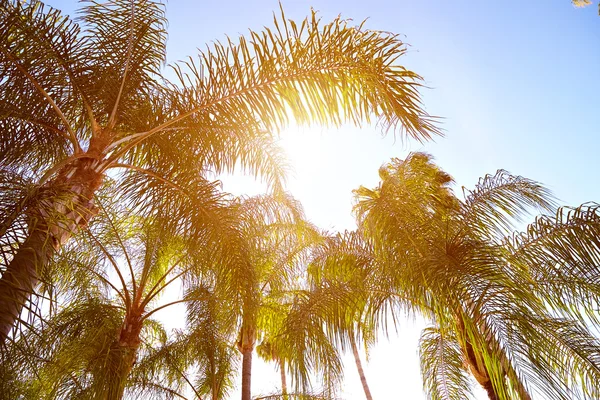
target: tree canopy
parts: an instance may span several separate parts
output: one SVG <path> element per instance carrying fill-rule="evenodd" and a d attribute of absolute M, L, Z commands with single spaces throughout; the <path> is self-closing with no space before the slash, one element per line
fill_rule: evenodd
<path fill-rule="evenodd" d="M 397 34 L 369 29 L 339 17 L 325 24 L 315 11 L 298 23 L 277 12 L 272 27 L 212 45 L 181 62 L 165 67 L 167 30 L 165 3 L 152 0 L 83 1 L 76 20 L 38 1 L 1 0 L 0 9 L 0 394 L 11 399 L 227 398 L 240 386 L 243 400 L 252 399 L 252 364 L 254 353 L 278 366 L 282 388 L 259 399 L 337 399 L 344 372 L 343 354 L 352 352 L 367 400 L 373 397 L 362 365 L 371 346 L 401 324 L 406 315 L 420 315 L 428 321 L 419 345 L 424 390 L 431 399 L 472 399 L 474 385 L 479 384 L 491 400 L 584 399 L 600 398 L 600 315 L 600 213 L 597 203 L 563 208 L 541 183 L 501 170 L 481 178 L 474 188 L 456 196 L 452 178 L 425 153 L 411 153 L 404 159 L 394 158 L 379 169 L 380 185 L 355 189 L 356 231 L 326 232 L 308 221 L 300 203 L 285 191 L 287 164 L 276 135 L 289 124 L 332 126 L 378 123 L 382 130 L 422 143 L 442 134 L 436 119 L 426 112 L 421 101 L 422 77 L 400 64 L 407 48 Z M 226 193 L 217 179 L 219 174 L 241 170 L 266 181 L 269 192 L 249 198 Z M 167 312 L 178 317 L 179 327 L 168 326 L 160 316 Z M 541 214 L 523 229 L 523 224 L 535 214 Z M 590 1 L 572 1 L 579 7 Z"/>

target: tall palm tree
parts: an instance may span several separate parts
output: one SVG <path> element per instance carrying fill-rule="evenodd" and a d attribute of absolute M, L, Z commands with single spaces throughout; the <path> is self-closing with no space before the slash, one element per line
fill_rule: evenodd
<path fill-rule="evenodd" d="M 374 257 L 356 232 L 347 232 L 342 235 L 323 237 L 312 245 L 309 257 L 307 275 L 302 285 L 298 286 L 291 301 L 284 304 L 285 317 L 274 323 L 261 344 L 263 351 L 281 366 L 285 364 L 292 377 L 296 392 L 307 393 L 313 375 L 322 376 L 321 382 L 323 387 L 320 395 L 326 398 L 334 398 L 343 373 L 340 351 L 350 348 L 354 354 L 366 397 L 371 395 L 362 367 L 357 342 L 360 336 L 370 343 L 374 340 L 374 329 L 367 329 L 369 322 L 366 316 L 369 273 Z"/>
<path fill-rule="evenodd" d="M 298 261 L 317 235 L 314 228 L 304 221 L 300 206 L 294 199 L 282 194 L 274 194 L 234 200 L 230 207 L 237 217 L 222 239 L 227 242 L 228 257 L 224 260 L 220 259 L 209 260 L 206 269 L 209 277 L 213 275 L 214 288 L 219 298 L 227 299 L 230 314 L 238 319 L 230 329 L 237 329 L 237 347 L 242 356 L 242 400 L 251 399 L 251 377 L 253 352 L 257 343 L 273 323 L 284 315 L 284 302 L 302 274 L 301 265 Z"/>
<path fill-rule="evenodd" d="M 375 189 L 358 188 L 356 210 L 360 227 L 365 236 L 371 240 L 382 265 L 382 276 L 391 280 L 390 288 L 406 296 L 406 303 L 432 319 L 434 325 L 424 331 L 420 346 L 424 385 L 433 399 L 464 399 L 470 396 L 469 373 L 484 388 L 490 399 L 531 399 L 535 393 L 541 393 L 551 399 L 596 398 L 600 388 L 600 343 L 583 325 L 572 319 L 557 316 L 545 299 L 552 295 L 537 297 L 542 291 L 536 288 L 535 278 L 522 263 L 517 263 L 514 249 L 506 245 L 506 236 L 531 207 L 552 211 L 552 199 L 547 190 L 533 181 L 501 171 L 481 179 L 474 191 L 466 191 L 465 201 L 459 200 L 451 191 L 452 178 L 432 163 L 428 155 L 415 153 L 402 160 L 394 159 L 380 170 L 381 184 Z M 541 248 L 537 254 L 543 260 Z"/>
<path fill-rule="evenodd" d="M 39 281 L 39 271 L 62 246 L 98 212 L 93 198 L 109 170 L 115 168 L 116 184 L 145 205 L 162 196 L 156 185 L 168 191 L 178 190 L 183 178 L 234 169 L 237 164 L 277 185 L 283 175 L 280 160 L 274 156 L 272 134 L 293 119 L 299 123 L 340 124 L 347 121 L 356 124 L 376 118 L 388 129 L 396 129 L 422 141 L 439 132 L 421 107 L 418 92 L 421 77 L 395 63 L 406 49 L 396 35 L 353 26 L 340 18 L 323 25 L 315 14 L 298 24 L 280 16 L 274 28 L 240 37 L 237 42 L 218 43 L 188 61 L 171 66 L 177 78 L 173 83 L 162 76 L 167 32 L 164 6 L 160 1 L 136 0 L 84 1 L 77 23 L 38 1 L 9 0 L 0 2 L 0 148 L 2 187 L 0 210 L 2 250 L 2 277 L 0 281 L 0 336 L 5 340 Z M 152 183 L 140 191 L 139 186 L 121 185 L 122 178 L 142 174 Z"/>

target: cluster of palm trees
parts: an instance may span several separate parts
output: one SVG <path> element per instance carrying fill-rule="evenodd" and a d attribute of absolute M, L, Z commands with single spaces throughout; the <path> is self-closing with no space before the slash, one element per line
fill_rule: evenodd
<path fill-rule="evenodd" d="M 367 399 L 372 399 L 359 354 L 359 343 L 367 347 L 407 312 L 420 314 L 432 322 L 421 337 L 420 352 L 425 391 L 434 399 L 465 399 L 471 394 L 473 378 L 492 399 L 532 399 L 539 395 L 555 399 L 600 398 L 600 343 L 596 335 L 600 281 L 600 210 L 593 204 L 557 209 L 549 192 L 536 182 L 501 171 L 485 177 L 461 201 L 452 191 L 452 178 L 420 152 L 381 167 L 379 187 L 355 190 L 357 231 L 331 234 L 308 223 L 298 202 L 284 192 L 285 164 L 274 133 L 291 122 L 333 125 L 379 121 L 385 128 L 421 141 L 441 133 L 419 102 L 420 77 L 396 63 L 406 50 L 396 35 L 355 27 L 340 18 L 324 25 L 315 14 L 298 24 L 280 15 L 273 27 L 212 48 L 170 68 L 171 81 L 164 74 L 166 23 L 163 3 L 149 0 L 85 1 L 76 22 L 38 1 L 0 1 L 0 256 L 0 397 L 10 399 L 227 398 L 241 370 L 242 400 L 251 399 L 252 354 L 275 363 L 281 373 L 281 391 L 260 398 L 336 398 L 343 372 L 341 352 L 352 350 Z M 214 175 L 241 169 L 266 180 L 271 192 L 257 197 L 235 197 L 223 192 Z M 555 216 L 540 216 L 521 235 L 512 233 L 532 210 Z"/>

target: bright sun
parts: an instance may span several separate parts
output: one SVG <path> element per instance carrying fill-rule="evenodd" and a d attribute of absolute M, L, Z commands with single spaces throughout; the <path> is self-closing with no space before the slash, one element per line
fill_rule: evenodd
<path fill-rule="evenodd" d="M 333 230 L 354 229 L 355 223 L 352 215 L 353 191 L 361 185 L 373 188 L 379 180 L 378 169 L 382 163 L 393 157 L 399 157 L 408 150 L 399 142 L 395 142 L 392 134 L 383 139 L 378 128 L 359 128 L 348 126 L 337 128 L 325 128 L 318 126 L 301 127 L 293 125 L 279 133 L 279 145 L 282 149 L 289 168 L 286 184 L 286 190 L 302 203 L 308 219 L 322 228 Z M 237 172 L 218 177 L 222 180 L 224 191 L 237 195 L 257 195 L 267 191 L 267 185 L 253 177 Z"/>

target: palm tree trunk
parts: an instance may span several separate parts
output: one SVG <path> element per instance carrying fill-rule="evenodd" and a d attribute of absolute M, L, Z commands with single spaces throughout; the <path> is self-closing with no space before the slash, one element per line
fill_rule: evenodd
<path fill-rule="evenodd" d="M 143 324 L 141 317 L 141 312 L 138 310 L 131 310 L 129 315 L 125 319 L 119 335 L 119 340 L 114 343 L 116 347 L 115 352 L 120 357 L 118 370 L 116 372 L 115 381 L 111 382 L 108 393 L 107 400 L 119 400 L 123 399 L 124 393 L 129 375 L 136 361 L 138 351 L 141 341 L 140 335 Z"/>
<path fill-rule="evenodd" d="M 242 400 L 251 400 L 251 379 L 252 357 L 252 349 L 244 349 L 243 353 L 242 376 Z"/>
<path fill-rule="evenodd" d="M 363 388 L 365 395 L 367 400 L 372 400 L 372 396 L 369 388 L 359 355 L 359 351 L 353 334 L 350 334 L 349 336 L 354 358 Z"/>
<path fill-rule="evenodd" d="M 488 396 L 489 400 L 499 400 L 491 381 L 489 379 L 486 383 L 482 384 L 483 389 L 485 390 Z"/>
<path fill-rule="evenodd" d="M 20 247 L 6 269 L 0 280 L 0 343 L 4 343 L 19 317 L 27 301 L 33 292 L 39 281 L 39 272 L 55 252 L 54 248 L 50 245 L 50 235 L 42 229 L 35 229 Z"/>
<path fill-rule="evenodd" d="M 82 157 L 61 170 L 56 177 L 45 185 L 45 193 L 52 193 L 46 198 L 41 198 L 34 209 L 27 210 L 29 217 L 29 235 L 16 252 L 0 279 L 0 344 L 5 342 L 11 330 L 15 326 L 26 303 L 33 293 L 39 281 L 39 274 L 59 248 L 98 212 L 93 203 L 93 197 L 103 181 L 103 175 L 95 171 L 96 160 Z"/>
<path fill-rule="evenodd" d="M 137 347 L 133 348 L 128 347 L 119 349 L 122 356 L 121 362 L 119 368 L 115 373 L 115 381 L 111 382 L 106 382 L 108 389 L 106 400 L 122 400 L 124 396 L 124 392 L 127 385 L 127 379 L 135 363 L 137 356 Z"/>
<path fill-rule="evenodd" d="M 490 378 L 490 375 L 486 366 L 478 358 L 470 341 L 467 339 L 464 350 L 467 360 L 467 364 L 471 372 L 475 379 L 487 393 L 489 400 L 498 400 L 498 396 Z"/>
<path fill-rule="evenodd" d="M 521 400 L 532 400 L 530 395 L 514 368 L 504 349 L 496 338 L 484 319 L 472 302 L 467 299 L 467 305 L 477 319 L 480 330 L 485 337 L 486 344 L 490 353 L 495 354 L 498 358 L 503 371 L 510 379 Z M 497 398 L 497 396 L 490 381 L 481 384 L 492 400 Z M 464 326 L 461 321 L 461 326 L 464 331 Z"/>
<path fill-rule="evenodd" d="M 280 374 L 282 390 L 282 395 L 284 400 L 288 399 L 286 376 L 285 369 L 285 362 L 284 360 L 280 360 Z"/>

